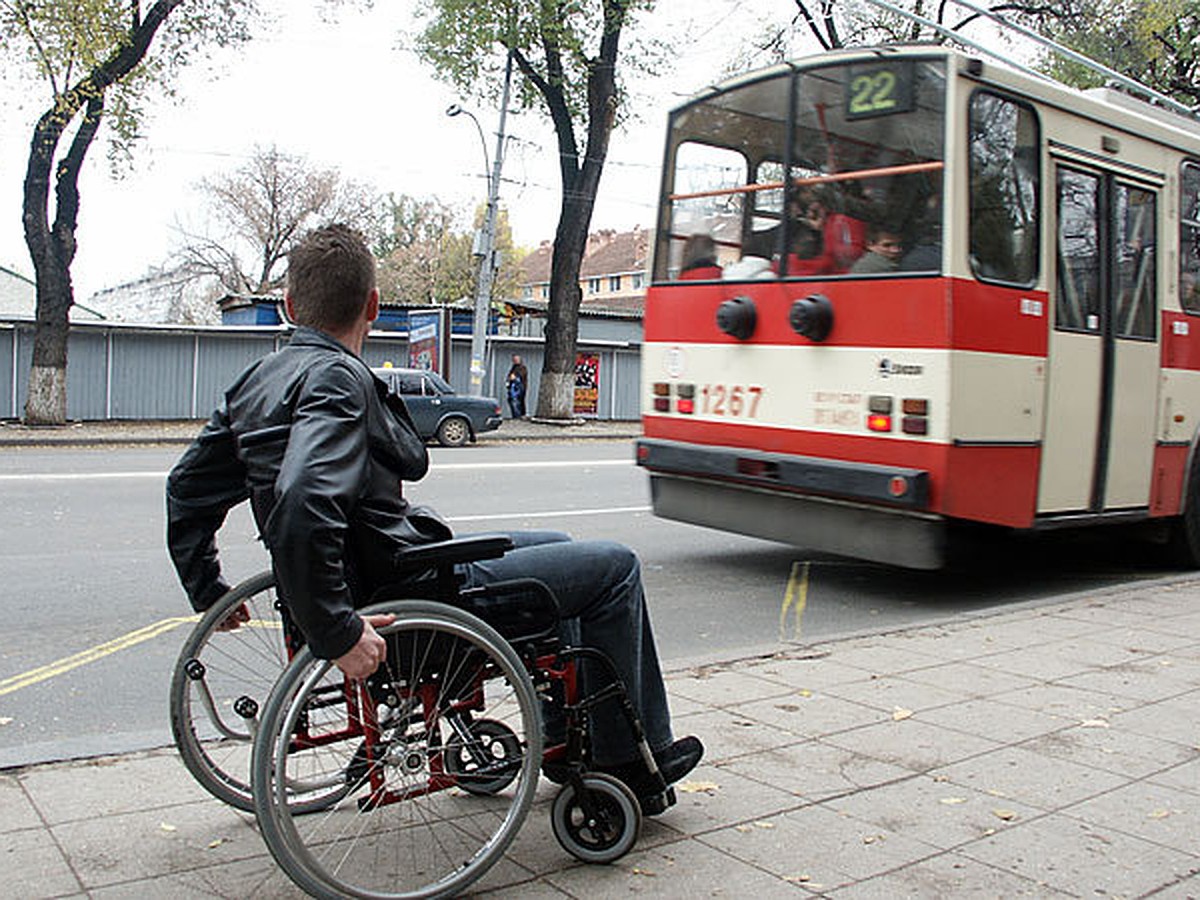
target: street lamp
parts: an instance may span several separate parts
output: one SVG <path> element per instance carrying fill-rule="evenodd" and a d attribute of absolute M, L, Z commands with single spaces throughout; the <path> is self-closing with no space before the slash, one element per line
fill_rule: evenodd
<path fill-rule="evenodd" d="M 482 396 L 487 350 L 487 332 L 491 294 L 496 268 L 495 240 L 499 190 L 505 139 L 505 127 L 511 79 L 512 57 L 510 53 L 506 62 L 505 79 L 498 126 L 496 149 L 488 180 L 488 200 L 483 226 L 477 234 L 474 255 L 480 260 L 474 307 L 474 324 L 472 334 L 470 376 L 471 395 Z M 486 173 L 489 167 L 487 148 L 482 127 L 474 115 L 456 103 L 446 109 L 446 115 L 453 117 L 464 114 L 473 121 L 479 134 L 484 155 Z"/>

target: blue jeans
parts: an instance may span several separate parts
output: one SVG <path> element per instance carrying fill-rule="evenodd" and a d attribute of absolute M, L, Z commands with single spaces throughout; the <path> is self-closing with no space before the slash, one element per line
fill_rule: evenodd
<path fill-rule="evenodd" d="M 641 579 L 640 562 L 631 549 L 610 541 L 574 541 L 560 531 L 511 532 L 516 547 L 502 558 L 463 565 L 468 586 L 479 586 L 513 578 L 533 577 L 545 583 L 558 598 L 563 617 L 575 620 L 581 645 L 601 650 L 611 659 L 640 718 L 652 751 L 662 750 L 672 742 L 669 710 Z M 632 734 L 616 701 L 605 701 L 592 713 L 591 746 L 593 763 L 611 766 L 635 759 L 636 751 Z M 580 661 L 583 690 L 592 691 L 602 674 L 589 661 Z"/>

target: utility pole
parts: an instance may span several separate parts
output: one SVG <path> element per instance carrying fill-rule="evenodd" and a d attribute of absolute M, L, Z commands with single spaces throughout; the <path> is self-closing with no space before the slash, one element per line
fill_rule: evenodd
<path fill-rule="evenodd" d="M 499 192 L 506 136 L 505 132 L 507 111 L 509 103 L 512 71 L 512 55 L 510 51 L 506 61 L 505 76 L 498 126 L 496 148 L 489 177 L 488 197 L 484 223 L 476 237 L 474 254 L 480 262 L 476 290 L 471 349 L 470 378 L 471 395 L 482 396 L 487 356 L 487 336 L 492 288 L 497 268 L 495 243 Z M 485 166 L 487 161 L 485 144 Z"/>

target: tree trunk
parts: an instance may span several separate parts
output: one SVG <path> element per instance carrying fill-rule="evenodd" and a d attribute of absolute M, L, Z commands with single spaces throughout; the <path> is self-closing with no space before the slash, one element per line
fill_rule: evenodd
<path fill-rule="evenodd" d="M 78 195 L 75 179 L 78 170 L 70 168 L 69 159 L 64 161 L 58 173 L 58 212 L 53 230 L 49 222 L 49 189 L 55 151 L 65 123 L 54 109 L 44 115 L 35 129 L 24 187 L 23 220 L 26 242 L 34 268 L 36 284 L 36 321 L 32 364 L 23 421 L 36 425 L 64 424 L 66 420 L 66 375 L 69 310 L 74 301 L 69 267 L 75 252 L 75 230 Z M 86 150 L 81 141 L 91 142 L 84 122 L 72 144 L 80 163 Z M 98 126 L 99 111 L 94 115 Z"/>
<path fill-rule="evenodd" d="M 574 412 L 575 360 L 578 331 L 578 312 L 582 297 L 579 279 L 583 253 L 586 246 L 592 203 L 564 199 L 553 249 L 550 278 L 550 296 L 546 323 L 543 367 L 539 385 L 537 417 L 548 419 L 571 419 Z"/>
<path fill-rule="evenodd" d="M 34 262 L 37 287 L 37 312 L 32 363 L 24 412 L 24 423 L 32 425 L 60 425 L 66 423 L 67 405 L 66 380 L 67 346 L 69 331 L 69 309 L 74 300 L 68 265 L 63 264 L 51 248 L 47 247 L 41 251 L 42 260 Z"/>
<path fill-rule="evenodd" d="M 620 35 L 626 11 L 622 0 L 604 0 L 605 29 L 598 56 L 589 62 L 587 138 L 581 164 L 573 126 L 564 98 L 552 79 L 539 85 L 545 97 L 558 138 L 563 197 L 551 260 L 550 292 L 545 339 L 545 354 L 539 387 L 537 417 L 566 420 L 573 417 L 578 314 L 582 296 L 579 278 L 596 196 L 615 120 L 616 104 L 616 67 Z"/>

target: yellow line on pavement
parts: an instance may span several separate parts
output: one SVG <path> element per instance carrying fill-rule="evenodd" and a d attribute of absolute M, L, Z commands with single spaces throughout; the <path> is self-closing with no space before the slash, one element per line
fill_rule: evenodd
<path fill-rule="evenodd" d="M 107 642 L 51 663 L 5 679 L 0 680 L 0 697 L 77 668 L 138 644 L 172 630 L 182 625 L 195 623 L 199 619 L 198 615 L 182 617 L 174 617 L 162 620 Z"/>
<path fill-rule="evenodd" d="M 794 609 L 794 617 L 795 623 L 791 640 L 799 640 L 801 636 L 802 615 L 806 606 L 809 581 L 809 571 L 810 563 L 793 562 L 791 569 L 780 614 L 779 631 L 780 640 L 788 640 L 786 633 L 786 622 L 789 609 Z"/>

